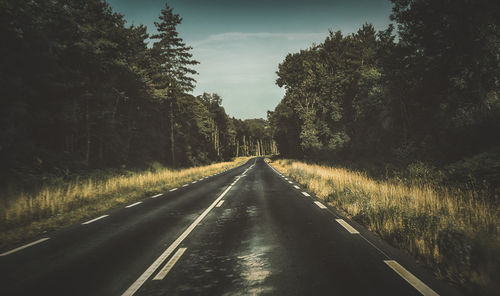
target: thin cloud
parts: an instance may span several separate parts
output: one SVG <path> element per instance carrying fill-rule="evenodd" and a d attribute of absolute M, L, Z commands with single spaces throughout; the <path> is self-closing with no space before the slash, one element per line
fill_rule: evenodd
<path fill-rule="evenodd" d="M 231 32 L 224 33 L 211 35 L 206 39 L 193 43 L 193 46 L 198 46 L 215 42 L 228 41 L 236 41 L 254 39 L 275 39 L 298 40 L 320 39 L 326 37 L 328 33 L 277 33 L 261 32 L 253 33 Z"/>
<path fill-rule="evenodd" d="M 284 90 L 280 88 L 275 84 L 278 67 L 288 53 L 292 53 L 308 47 L 315 42 L 320 42 L 328 36 L 328 32 L 320 33 L 282 33 L 260 32 L 247 33 L 239 32 L 226 32 L 228 33 L 213 34 L 195 42 L 188 42 L 193 48 L 193 56 L 201 63 L 195 67 L 200 74 L 194 91 L 195 96 L 204 92 L 214 92 L 220 94 L 223 98 L 223 105 L 231 116 L 235 116 L 239 118 L 266 118 L 266 110 L 272 110 L 277 105 L 284 94 Z"/>

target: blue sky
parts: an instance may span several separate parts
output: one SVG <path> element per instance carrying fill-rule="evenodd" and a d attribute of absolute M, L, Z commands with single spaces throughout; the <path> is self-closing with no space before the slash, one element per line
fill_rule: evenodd
<path fill-rule="evenodd" d="M 320 43 L 326 38 L 329 29 L 340 30 L 345 34 L 354 32 L 366 22 L 372 23 L 378 30 L 385 29 L 389 23 L 389 17 L 392 5 L 388 0 L 247 0 L 172 0 L 167 2 L 184 20 L 178 28 L 180 36 L 188 45 L 192 46 L 194 58 L 200 62 L 196 69 L 199 73 L 195 78 L 198 82 L 193 94 L 198 95 L 204 92 L 217 93 L 223 97 L 223 105 L 229 115 L 242 119 L 255 118 L 266 118 L 266 111 L 274 109 L 283 96 L 284 91 L 275 85 L 277 67 L 286 55 L 310 47 L 313 42 Z M 152 22 L 157 21 L 160 11 L 165 6 L 165 0 L 107 0 L 114 11 L 124 14 L 129 24 L 145 24 L 150 34 L 156 31 Z"/>

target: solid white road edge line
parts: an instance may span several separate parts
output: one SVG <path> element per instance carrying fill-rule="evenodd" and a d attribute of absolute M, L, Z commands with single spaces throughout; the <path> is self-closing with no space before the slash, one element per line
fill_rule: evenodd
<path fill-rule="evenodd" d="M 307 197 L 308 197 L 310 196 L 311 195 L 306 192 L 302 192 L 303 195 Z"/>
<path fill-rule="evenodd" d="M 168 273 L 173 267 L 183 254 L 186 250 L 188 248 L 179 248 L 177 251 L 167 263 L 153 279 L 154 280 L 163 280 Z"/>
<path fill-rule="evenodd" d="M 101 216 L 96 218 L 85 222 L 83 223 L 82 224 L 82 225 L 86 225 L 94 222 L 107 217 L 110 215 L 103 215 Z"/>
<path fill-rule="evenodd" d="M 384 264 L 385 263 L 399 275 L 404 279 L 423 295 L 428 296 L 439 296 L 439 295 L 416 277 L 397 262 L 393 260 L 384 260 Z"/>
<path fill-rule="evenodd" d="M 359 232 L 345 221 L 346 220 L 340 219 L 336 219 L 337 222 L 341 225 L 349 232 L 352 234 L 359 234 Z"/>
<path fill-rule="evenodd" d="M 33 242 L 19 247 L 3 253 L 1 254 L 0 255 L 1 256 L 6 256 L 21 250 L 26 248 L 43 242 L 50 239 L 50 238 L 46 237 L 48 238 L 43 238 Z"/>
<path fill-rule="evenodd" d="M 172 188 L 174 189 L 170 189 L 169 192 L 172 192 L 177 190 L 179 188 Z"/>
<path fill-rule="evenodd" d="M 125 207 L 125 208 L 129 208 L 133 207 L 142 203 L 141 201 L 134 203 Z"/>
<path fill-rule="evenodd" d="M 151 196 L 151 198 L 155 198 L 159 197 L 163 195 L 163 193 L 158 193 L 160 194 L 157 194 L 153 196 Z"/>
<path fill-rule="evenodd" d="M 314 201 L 314 202 L 318 207 L 322 209 L 326 209 L 327 207 L 322 204 L 322 203 L 318 201 Z"/>
<path fill-rule="evenodd" d="M 216 206 L 217 207 L 219 207 L 223 204 L 225 200 L 221 200 Z"/>
<path fill-rule="evenodd" d="M 233 186 L 228 186 L 224 192 L 193 222 L 164 252 L 155 260 L 152 264 L 121 296 L 129 296 L 134 294 L 145 282 L 154 272 L 169 256 L 180 244 L 194 229 L 204 218 L 216 205 L 226 194 Z"/>

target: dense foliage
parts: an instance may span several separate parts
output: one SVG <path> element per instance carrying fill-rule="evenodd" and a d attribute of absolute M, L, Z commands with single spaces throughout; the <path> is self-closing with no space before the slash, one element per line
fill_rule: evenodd
<path fill-rule="evenodd" d="M 366 24 L 355 33 L 346 35 L 332 31 L 323 43 L 287 56 L 279 66 L 277 84 L 286 89 L 286 94 L 274 111 L 268 112 L 279 150 L 283 156 L 339 161 L 392 163 L 402 166 L 421 161 L 462 169 L 468 160 L 486 160 L 481 163 L 483 177 L 493 182 L 500 179 L 500 49 L 500 2 L 484 0 L 475 1 L 421 0 L 394 0 L 391 18 L 397 25 L 397 35 L 393 25 L 377 33 L 372 25 Z"/>
<path fill-rule="evenodd" d="M 0 87 L 2 91 L 0 106 L 0 157 L 2 181 L 7 183 L 17 176 L 35 175 L 50 172 L 68 173 L 75 168 L 83 169 L 101 167 L 143 167 L 153 162 L 171 166 L 197 165 L 244 155 L 271 152 L 271 138 L 266 122 L 245 122 L 229 118 L 221 105 L 221 98 L 215 94 L 205 94 L 197 98 L 188 93 L 194 88 L 195 61 L 190 52 L 191 48 L 179 37 L 176 27 L 182 20 L 167 4 L 161 12 L 156 26 L 158 33 L 149 37 L 145 26 L 127 26 L 122 15 L 113 12 L 107 3 L 100 0 L 52 0 L 48 1 L 0 0 L 0 33 L 2 40 L 0 51 Z"/>

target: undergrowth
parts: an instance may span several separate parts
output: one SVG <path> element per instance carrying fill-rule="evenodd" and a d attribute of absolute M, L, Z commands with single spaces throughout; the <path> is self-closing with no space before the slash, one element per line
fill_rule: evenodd
<path fill-rule="evenodd" d="M 56 185 L 52 184 L 45 186 L 33 191 L 24 191 L 10 192 L 0 200 L 0 247 L 33 237 L 42 233 L 92 217 L 112 208 L 132 201 L 136 201 L 150 195 L 163 192 L 188 182 L 240 165 L 250 158 L 242 157 L 230 162 L 215 163 L 211 165 L 175 170 L 161 167 L 157 167 L 141 172 L 128 172 L 122 175 L 114 173 L 110 176 L 103 175 L 96 177 L 76 178 L 72 181 Z"/>
<path fill-rule="evenodd" d="M 448 279 L 465 287 L 473 294 L 496 294 L 500 289 L 498 275 L 500 271 L 500 209 L 497 203 L 486 197 L 485 191 L 433 184 L 418 178 L 411 180 L 375 180 L 362 173 L 340 168 L 316 165 L 290 160 L 276 160 L 272 165 L 305 186 L 312 192 L 380 236 L 393 245 L 405 250 L 435 271 L 438 276 Z"/>

